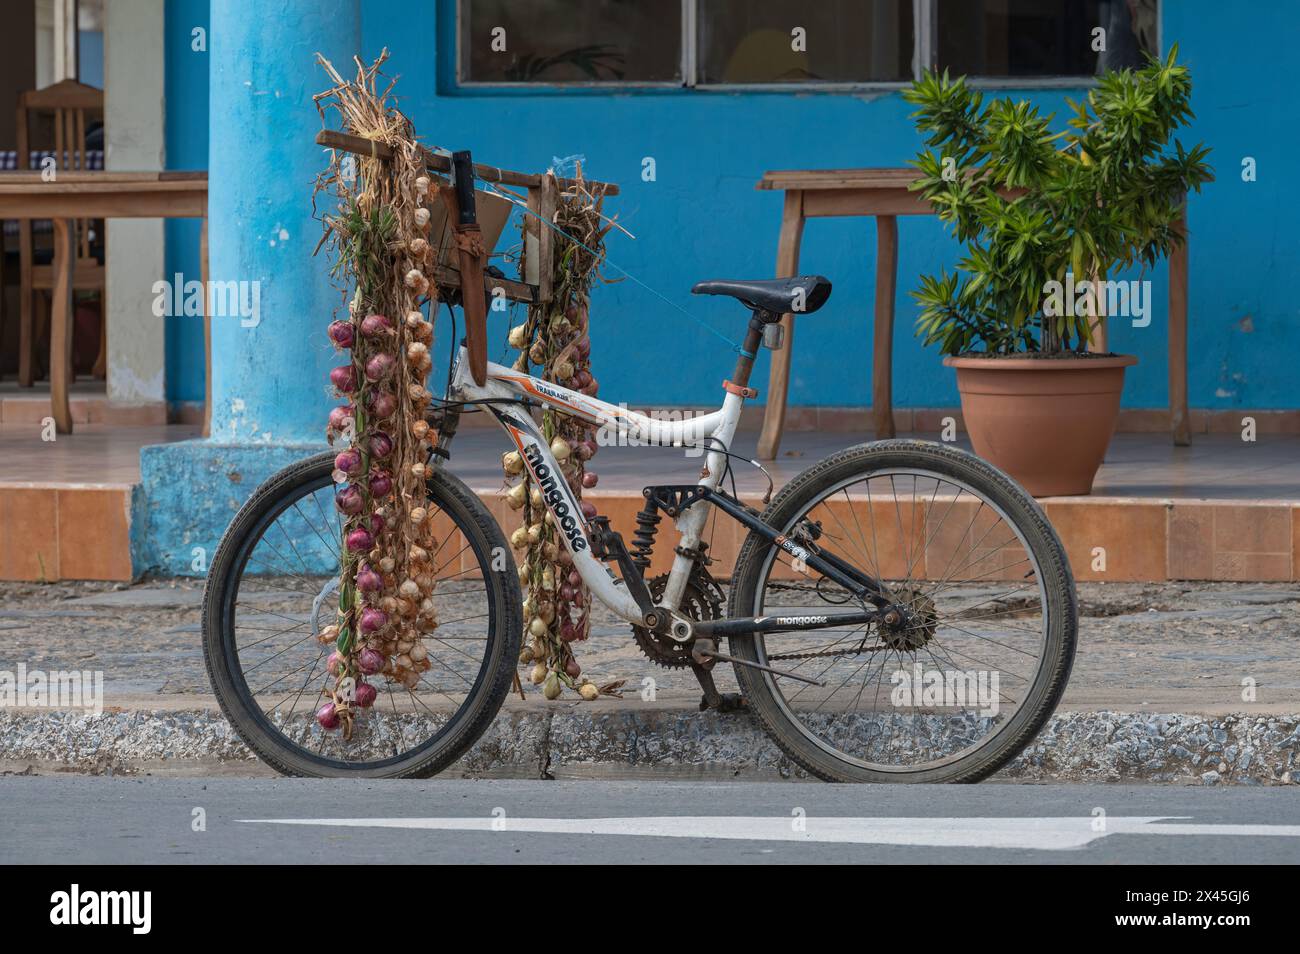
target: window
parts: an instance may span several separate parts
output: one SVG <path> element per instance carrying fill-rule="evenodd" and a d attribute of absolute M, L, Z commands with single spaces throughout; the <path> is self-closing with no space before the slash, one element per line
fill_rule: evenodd
<path fill-rule="evenodd" d="M 913 0 L 821 0 L 796 4 L 785 0 L 699 0 L 697 14 L 697 85 L 736 84 L 901 82 L 911 79 L 913 48 Z"/>
<path fill-rule="evenodd" d="M 924 65 L 950 69 L 978 81 L 1075 84 L 1106 69 L 1140 65 L 1143 51 L 1157 50 L 1158 0 L 458 0 L 457 76 L 461 86 L 764 88 L 815 88 L 898 87 L 909 83 Z"/>
<path fill-rule="evenodd" d="M 598 84 L 681 85 L 683 80 L 681 48 L 682 0 L 460 0 L 460 74 L 462 82 L 500 84 Z"/>
<path fill-rule="evenodd" d="M 938 0 L 936 26 L 936 65 L 958 74 L 1001 78 L 1024 77 L 1085 76 L 1113 69 L 1142 66 L 1141 49 L 1155 50 L 1155 1 L 1105 0 Z M 1136 26 L 1147 35 L 1146 45 L 1139 38 L 1132 20 L 1135 12 L 1141 22 Z"/>

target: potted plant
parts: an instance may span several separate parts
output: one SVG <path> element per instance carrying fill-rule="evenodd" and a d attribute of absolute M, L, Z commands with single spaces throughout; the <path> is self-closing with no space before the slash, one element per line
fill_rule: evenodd
<path fill-rule="evenodd" d="M 1052 132 L 1052 119 L 1026 102 L 1001 99 L 987 103 L 960 78 L 927 72 L 903 96 L 918 107 L 913 117 L 929 148 L 912 163 L 921 174 L 914 184 L 966 248 L 956 272 L 923 277 L 914 297 L 921 307 L 916 333 L 943 351 L 945 365 L 955 367 L 965 423 L 976 452 L 1010 473 L 1035 495 L 1087 494 L 1114 430 L 1126 366 L 1136 363 L 1136 357 L 1088 350 L 1115 286 L 1105 280 L 1138 263 L 1149 267 L 1185 238 L 1178 226 L 1186 193 L 1213 179 L 1202 144 L 1187 150 L 1171 135 L 1191 117 L 1189 70 L 1176 62 L 1176 45 L 1164 61 L 1152 57 L 1142 70 L 1105 73 L 1083 103 L 1070 103 L 1074 115 L 1065 131 Z"/>

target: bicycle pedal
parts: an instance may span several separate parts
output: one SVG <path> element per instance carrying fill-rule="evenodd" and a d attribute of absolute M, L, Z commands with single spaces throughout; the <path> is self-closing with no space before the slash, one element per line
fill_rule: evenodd
<path fill-rule="evenodd" d="M 707 694 L 702 696 L 699 706 L 699 711 L 706 711 L 713 709 L 721 713 L 727 713 L 748 710 L 748 701 L 744 696 L 738 693 L 720 693 L 716 704 L 711 704 Z"/>

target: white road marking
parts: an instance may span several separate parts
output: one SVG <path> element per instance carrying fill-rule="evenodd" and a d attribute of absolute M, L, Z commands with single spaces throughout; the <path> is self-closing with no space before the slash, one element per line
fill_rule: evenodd
<path fill-rule="evenodd" d="M 914 846 L 1056 850 L 1077 849 L 1112 834 L 1179 836 L 1214 835 L 1300 837 L 1300 825 L 1218 824 L 1181 823 L 1183 819 L 1163 816 L 1106 816 L 1103 830 L 1095 830 L 1103 821 L 1092 817 L 963 817 L 953 818 L 891 817 L 663 816 L 585 818 L 503 817 L 445 817 L 241 819 L 243 823 L 311 826 L 623 836 Z"/>

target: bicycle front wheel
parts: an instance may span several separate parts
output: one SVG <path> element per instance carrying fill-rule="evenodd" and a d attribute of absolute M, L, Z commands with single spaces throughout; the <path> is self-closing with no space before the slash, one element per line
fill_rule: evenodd
<path fill-rule="evenodd" d="M 1076 646 L 1077 608 L 1074 581 L 1061 543 L 1036 502 L 1003 473 L 975 456 L 942 445 L 916 441 L 888 441 L 852 447 L 810 468 L 788 484 L 765 511 L 764 520 L 787 537 L 808 542 L 882 583 L 892 602 L 908 610 L 902 622 L 734 637 L 728 642 L 733 656 L 815 679 L 815 686 L 737 664 L 737 678 L 755 713 L 788 756 L 816 777 L 843 782 L 969 782 L 983 779 L 1011 761 L 1043 727 L 1065 690 Z M 730 607 L 732 616 L 827 615 L 872 607 L 752 532 L 739 553 Z"/>
<path fill-rule="evenodd" d="M 442 770 L 466 752 L 489 725 L 509 689 L 519 649 L 521 600 L 514 559 L 499 527 L 475 495 L 458 480 L 439 468 L 429 480 L 429 509 L 438 524 L 438 547 L 430 556 L 437 582 L 433 597 L 439 616 L 438 627 L 420 637 L 418 655 L 427 662 L 413 687 L 381 676 L 371 678 L 379 693 L 372 706 L 359 711 L 350 739 L 316 724 L 315 709 L 327 700 L 327 657 L 334 647 L 318 634 L 336 618 L 341 525 L 334 503 L 333 454 L 325 454 L 286 468 L 262 485 L 236 516 L 222 540 L 210 569 L 203 614 L 204 653 L 212 686 L 224 713 L 244 742 L 267 763 L 289 776 L 426 777 Z"/>

